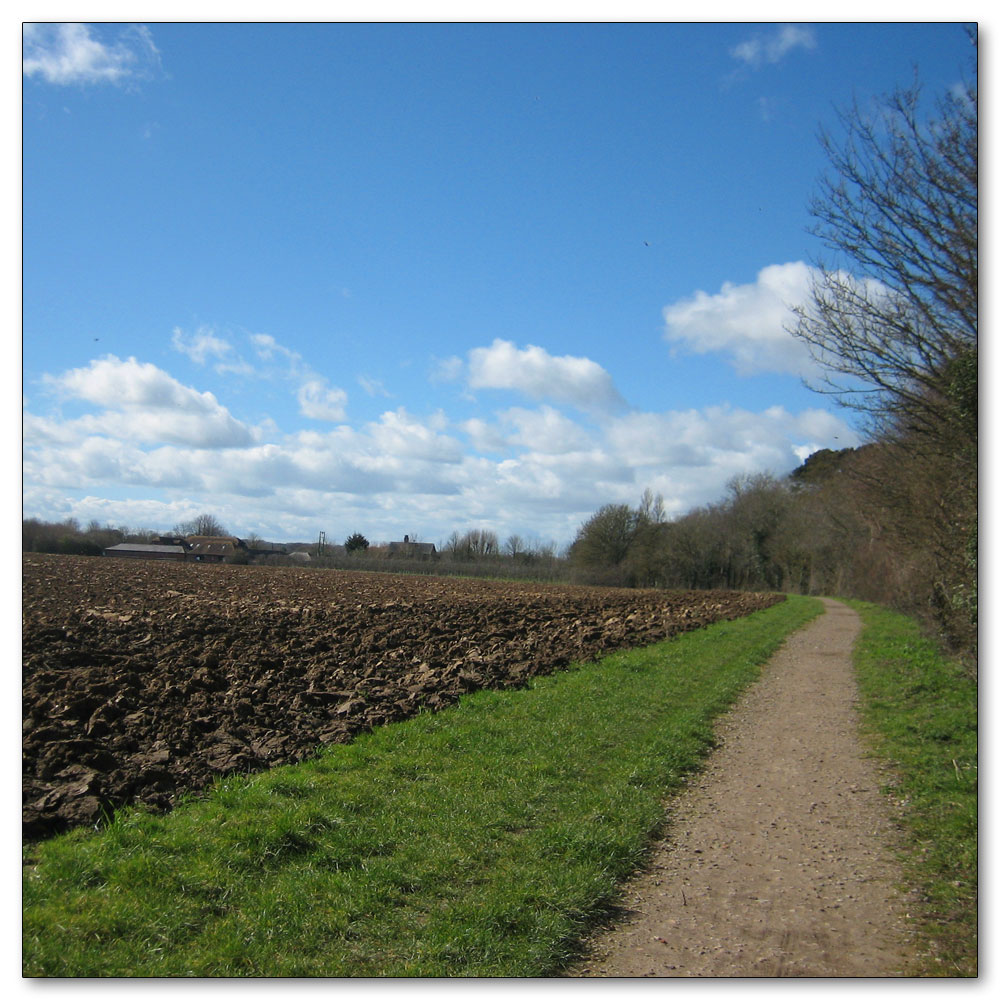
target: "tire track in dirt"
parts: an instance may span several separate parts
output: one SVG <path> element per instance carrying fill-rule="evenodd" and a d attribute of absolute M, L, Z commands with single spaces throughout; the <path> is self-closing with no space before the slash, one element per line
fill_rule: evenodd
<path fill-rule="evenodd" d="M 894 834 L 879 765 L 866 755 L 859 737 L 851 649 L 861 627 L 857 614 L 841 603 L 825 599 L 826 613 L 789 638 L 736 708 L 718 723 L 720 745 L 688 789 L 670 805 L 668 837 L 654 849 L 648 869 L 625 889 L 623 922 L 593 939 L 586 959 L 566 974 L 576 977 L 903 977 L 910 953 L 904 899 L 896 890 L 901 878 L 889 846 Z"/>

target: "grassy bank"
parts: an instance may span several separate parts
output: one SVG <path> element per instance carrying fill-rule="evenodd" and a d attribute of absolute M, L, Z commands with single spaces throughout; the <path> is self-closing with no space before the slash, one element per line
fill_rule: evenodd
<path fill-rule="evenodd" d="M 903 858 L 909 886 L 917 886 L 922 900 L 915 913 L 926 957 L 922 971 L 924 975 L 969 976 L 977 975 L 978 802 L 977 685 L 959 665 L 942 657 L 931 643 L 922 638 L 915 622 L 871 604 L 849 602 L 862 616 L 865 626 L 855 650 L 865 727 L 879 756 L 891 762 L 898 778 L 890 791 L 897 804 L 906 842 Z"/>
<path fill-rule="evenodd" d="M 123 812 L 106 830 L 66 834 L 27 850 L 24 885 L 23 956 L 26 976 L 542 976 L 557 971 L 614 898 L 617 884 L 637 867 L 663 819 L 662 797 L 679 786 L 712 744 L 712 719 L 731 705 L 786 636 L 822 610 L 817 600 L 794 597 L 763 612 L 546 677 L 519 692 L 477 692 L 447 711 L 387 726 L 303 764 L 219 783 L 209 797 L 188 802 L 165 817 Z"/>

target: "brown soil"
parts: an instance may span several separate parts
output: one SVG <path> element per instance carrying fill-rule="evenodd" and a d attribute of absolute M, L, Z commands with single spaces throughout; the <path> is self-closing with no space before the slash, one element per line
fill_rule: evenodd
<path fill-rule="evenodd" d="M 623 590 L 281 568 L 173 563 L 27 554 L 23 561 L 23 832 L 28 840 L 99 820 L 107 812 L 130 802 L 167 810 L 182 792 L 201 789 L 217 777 L 302 760 L 323 743 L 342 742 L 371 727 L 451 704 L 466 691 L 523 685 L 532 677 L 620 648 L 648 644 L 715 621 L 740 617 L 783 599 L 778 595 Z"/>
<path fill-rule="evenodd" d="M 717 727 L 721 744 L 689 788 L 670 805 L 669 836 L 655 848 L 648 870 L 627 888 L 622 924 L 594 938 L 587 958 L 568 974 L 579 977 L 891 977 L 904 975 L 910 953 L 905 918 L 905 899 L 894 890 L 901 878 L 888 847 L 894 835 L 888 804 L 879 790 L 884 778 L 859 741 L 855 707 L 856 693 L 850 653 L 860 625 L 856 614 L 840 603 L 826 600 L 826 613 L 790 639 L 734 711 Z"/>

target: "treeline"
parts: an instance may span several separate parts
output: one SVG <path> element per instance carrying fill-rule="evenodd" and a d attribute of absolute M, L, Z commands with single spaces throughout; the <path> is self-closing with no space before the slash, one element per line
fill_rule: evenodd
<path fill-rule="evenodd" d="M 512 534 L 502 541 L 493 530 L 474 527 L 463 532 L 453 531 L 446 541 L 431 553 L 420 541 L 394 548 L 383 544 L 371 544 L 360 531 L 349 534 L 342 545 L 309 546 L 312 566 L 325 568 L 432 575 L 453 575 L 482 578 L 529 580 L 540 582 L 570 582 L 571 568 L 566 558 L 558 553 L 555 543 L 526 539 L 518 534 Z"/>
<path fill-rule="evenodd" d="M 975 510 L 956 483 L 943 482 L 944 471 L 888 440 L 854 449 L 818 451 L 786 478 L 757 473 L 732 479 L 723 498 L 670 521 L 663 516 L 662 502 L 647 491 L 637 507 L 613 503 L 599 509 L 579 530 L 567 556 L 575 581 L 595 584 L 686 589 L 749 589 L 856 598 L 895 608 L 925 621 L 955 650 L 975 656 L 977 619 Z"/>
<path fill-rule="evenodd" d="M 152 544 L 163 533 L 149 529 L 135 528 L 124 525 L 116 526 L 109 523 L 102 525 L 96 520 L 92 520 L 83 528 L 78 519 L 70 517 L 60 522 L 46 522 L 33 517 L 22 519 L 22 551 L 82 555 L 102 555 L 105 549 L 121 543 Z M 189 521 L 176 524 L 169 534 L 176 536 L 200 535 L 221 536 L 230 534 L 212 514 L 202 514 Z"/>
<path fill-rule="evenodd" d="M 145 529 L 135 529 L 124 526 L 101 525 L 96 521 L 91 521 L 86 527 L 82 527 L 76 518 L 68 518 L 60 522 L 45 522 L 35 518 L 22 519 L 22 551 L 82 555 L 102 555 L 104 549 L 122 543 L 149 543 L 156 537 L 156 533 Z"/>

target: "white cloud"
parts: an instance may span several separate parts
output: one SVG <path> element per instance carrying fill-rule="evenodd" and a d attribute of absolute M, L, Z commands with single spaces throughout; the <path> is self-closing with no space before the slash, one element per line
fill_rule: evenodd
<path fill-rule="evenodd" d="M 474 449 L 478 452 L 492 453 L 505 452 L 509 449 L 510 445 L 506 437 L 499 428 L 480 418 L 471 418 L 462 422 L 459 427 L 468 437 Z"/>
<path fill-rule="evenodd" d="M 754 69 L 766 64 L 775 64 L 795 49 L 813 50 L 816 46 L 815 34 L 811 28 L 798 25 L 782 25 L 776 27 L 774 31 L 766 35 L 758 34 L 734 47 L 729 51 L 732 56 Z"/>
<path fill-rule="evenodd" d="M 104 422 L 98 435 L 85 421 L 35 417 L 26 421 L 24 446 L 25 516 L 65 518 L 67 503 L 82 520 L 105 516 L 89 502 L 76 504 L 72 495 L 118 497 L 115 520 L 165 530 L 184 517 L 167 514 L 183 501 L 184 509 L 211 510 L 233 529 L 281 539 L 310 539 L 320 527 L 331 539 L 359 529 L 371 538 L 392 539 L 406 533 L 437 541 L 469 526 L 487 526 L 503 537 L 514 532 L 564 544 L 601 503 L 636 503 L 646 486 L 663 495 L 667 510 L 675 515 L 722 497 L 726 482 L 739 473 L 767 470 L 783 475 L 819 447 L 845 447 L 858 442 L 841 420 L 819 409 L 792 414 L 777 406 L 758 412 L 711 406 L 699 411 L 622 414 L 589 433 L 554 411 L 507 411 L 499 421 L 510 432 L 491 454 L 474 454 L 458 439 L 442 431 L 440 414 L 421 419 L 400 408 L 358 428 L 345 425 L 322 431 L 304 431 L 221 451 L 170 443 L 149 448 L 124 435 L 127 428 Z M 464 423 L 461 428 L 480 445 L 496 429 L 484 421 Z M 554 427 L 563 434 L 559 452 L 544 430 Z M 131 515 L 125 493 L 142 500 Z"/>
<path fill-rule="evenodd" d="M 148 29 L 142 26 L 129 26 L 122 29 L 115 43 L 107 44 L 96 38 L 88 26 L 80 23 L 53 23 L 35 24 L 27 23 L 23 25 L 22 44 L 22 72 L 27 77 L 38 77 L 51 84 L 62 85 L 106 83 L 120 85 L 147 77 L 159 60 L 159 55 Z"/>
<path fill-rule="evenodd" d="M 284 365 L 284 369 L 278 368 L 266 374 L 273 374 L 297 384 L 296 393 L 300 413 L 307 418 L 338 423 L 346 420 L 348 395 L 346 391 L 338 387 L 330 386 L 326 377 L 315 372 L 304 360 L 301 354 L 281 344 L 271 334 L 251 334 L 249 338 L 258 359 L 273 365 Z"/>
<path fill-rule="evenodd" d="M 680 477 L 696 469 L 723 470 L 723 480 L 742 471 L 769 470 L 779 474 L 789 471 L 795 465 L 796 449 L 820 440 L 828 443 L 841 435 L 845 445 L 856 443 L 856 438 L 841 420 L 824 410 L 812 409 L 793 414 L 778 405 L 758 412 L 724 406 L 711 406 L 698 410 L 629 414 L 616 419 L 607 432 L 609 445 L 635 468 L 646 466 L 672 470 Z"/>
<path fill-rule="evenodd" d="M 461 461 L 462 451 L 460 444 L 455 438 L 440 433 L 441 425 L 440 413 L 423 422 L 411 416 L 403 407 L 396 410 L 383 413 L 378 422 L 367 425 L 367 431 L 378 454 L 394 458 L 427 461 L 435 463 L 455 463 Z"/>
<path fill-rule="evenodd" d="M 503 423 L 514 428 L 508 439 L 511 444 L 546 454 L 562 454 L 584 450 L 592 446 L 591 436 L 580 426 L 560 412 L 549 406 L 543 406 L 538 411 L 512 407 L 501 415 Z"/>
<path fill-rule="evenodd" d="M 302 361 L 301 355 L 279 344 L 271 334 L 251 334 L 249 338 L 257 354 L 260 359 L 269 361 L 277 357 L 283 357 L 288 361 L 292 371 L 297 371 Z"/>
<path fill-rule="evenodd" d="M 754 283 L 738 285 L 726 281 L 718 293 L 710 294 L 700 290 L 690 297 L 666 307 L 663 312 L 666 324 L 664 337 L 669 342 L 697 354 L 720 352 L 729 355 L 731 362 L 738 372 L 745 375 L 768 372 L 804 375 L 815 371 L 808 349 L 787 331 L 794 321 L 793 307 L 806 305 L 809 301 L 813 270 L 801 261 L 763 268 Z"/>
<path fill-rule="evenodd" d="M 232 344 L 216 335 L 215 331 L 207 327 L 201 326 L 193 334 L 187 334 L 179 327 L 175 327 L 171 340 L 174 350 L 187 355 L 195 364 L 203 365 L 211 358 L 219 358 L 219 363 L 214 366 L 217 372 L 237 372 L 248 374 L 253 370 L 242 361 L 228 361 L 222 360 L 233 357 L 235 350 Z"/>
<path fill-rule="evenodd" d="M 347 394 L 344 390 L 329 387 L 324 379 L 317 377 L 312 377 L 303 382 L 298 391 L 297 395 L 301 414 L 312 419 L 340 422 L 346 419 L 346 410 Z"/>
<path fill-rule="evenodd" d="M 849 447 L 857 441 L 843 422 L 823 409 L 792 413 L 776 405 L 757 412 L 718 406 L 686 411 L 602 413 L 599 420 L 543 402 L 453 421 L 441 410 L 417 415 L 400 406 L 356 426 L 346 421 L 342 396 L 295 354 L 267 335 L 256 335 L 255 346 L 280 376 L 293 379 L 314 419 L 336 419 L 336 424 L 295 430 L 267 420 L 252 428 L 238 422 L 214 395 L 183 384 L 156 366 L 108 356 L 45 381 L 62 396 L 68 414 L 25 412 L 23 424 L 24 517 L 97 519 L 163 530 L 201 511 L 213 511 L 231 530 L 284 540 L 310 540 L 322 529 L 332 541 L 358 529 L 372 540 L 419 536 L 435 542 L 473 526 L 564 544 L 603 502 L 637 503 L 646 486 L 663 495 L 666 509 L 674 515 L 722 497 L 727 480 L 738 473 L 767 470 L 783 475 L 818 447 Z M 582 358 L 557 359 L 538 349 L 519 350 L 502 340 L 478 355 L 477 379 L 533 388 L 531 365 L 564 382 L 563 391 L 574 398 L 581 384 L 607 388 L 611 380 L 600 367 Z M 229 352 L 205 330 L 174 338 L 186 354 L 225 359 Z M 512 371 L 514 361 L 528 362 L 529 373 Z"/>
<path fill-rule="evenodd" d="M 536 401 L 547 400 L 568 404 L 585 411 L 613 410 L 625 405 L 608 372 L 595 362 L 585 357 L 567 356 L 556 357 L 536 345 L 518 349 L 512 342 L 497 338 L 489 347 L 471 349 L 464 371 L 469 389 L 503 389 L 514 390 Z M 452 363 L 451 372 L 457 370 Z"/>
<path fill-rule="evenodd" d="M 170 442 L 212 448 L 242 446 L 254 441 L 253 431 L 229 413 L 210 392 L 201 392 L 181 384 L 165 372 L 150 363 L 140 363 L 133 357 L 123 361 L 112 355 L 92 361 L 87 368 L 72 369 L 59 376 L 46 378 L 45 382 L 65 397 L 84 401 L 105 408 L 103 413 L 80 418 L 78 425 L 82 431 L 148 441 Z"/>

